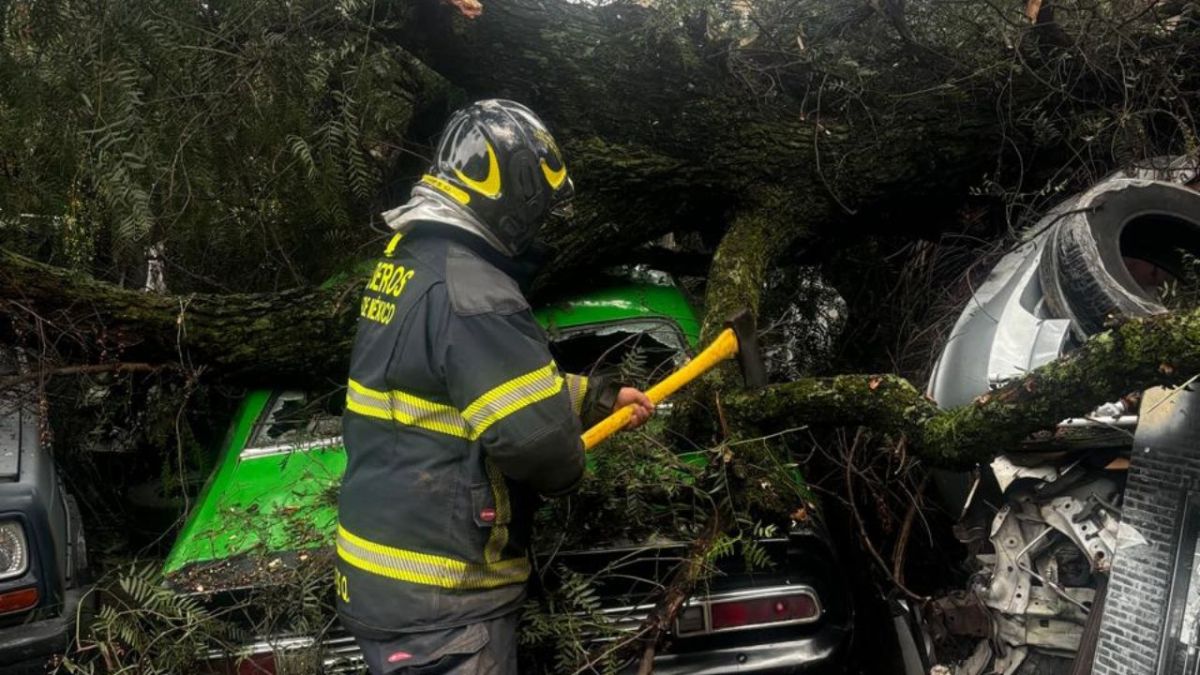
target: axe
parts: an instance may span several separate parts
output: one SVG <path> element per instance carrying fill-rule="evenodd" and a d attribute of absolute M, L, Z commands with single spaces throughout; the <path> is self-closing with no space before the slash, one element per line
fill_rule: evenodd
<path fill-rule="evenodd" d="M 726 321 L 724 330 L 702 351 L 686 364 L 644 392 L 652 403 L 656 405 L 683 387 L 721 363 L 736 356 L 745 385 L 749 388 L 759 388 L 766 385 L 766 373 L 758 346 L 754 316 L 747 310 L 742 310 Z M 623 407 L 589 429 L 582 436 L 585 450 L 589 450 L 625 426 L 632 414 L 632 405 Z"/>

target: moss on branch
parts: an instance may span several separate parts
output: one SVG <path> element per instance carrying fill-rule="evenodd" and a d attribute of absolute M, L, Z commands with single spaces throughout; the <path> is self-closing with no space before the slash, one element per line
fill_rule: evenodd
<path fill-rule="evenodd" d="M 937 463 L 959 463 L 984 460 L 1007 448 L 1013 448 L 1032 432 L 1046 428 L 1065 418 L 1087 414 L 1098 405 L 1153 386 L 1181 384 L 1200 371 L 1200 309 L 1185 313 L 1130 321 L 1094 338 L 1069 356 L 1037 369 L 1022 379 L 982 396 L 973 403 L 930 418 L 923 424 L 921 442 L 925 456 Z"/>
<path fill-rule="evenodd" d="M 346 370 L 358 300 L 358 282 L 324 289 L 304 289 L 266 294 L 195 294 L 184 296 L 159 295 L 121 288 L 78 272 L 46 264 L 0 249 L 0 312 L 13 318 L 40 321 L 48 343 L 73 346 L 72 358 L 137 360 L 151 363 L 178 362 L 185 368 L 204 366 L 223 377 L 249 381 L 312 381 L 326 375 L 341 380 Z"/>
<path fill-rule="evenodd" d="M 941 410 L 907 381 L 892 375 L 856 375 L 807 379 L 771 386 L 760 392 L 741 392 L 725 397 L 726 410 L 734 424 L 753 429 L 777 429 L 783 425 L 817 424 L 835 426 L 858 425 L 907 437 L 910 450 L 934 465 L 957 467 L 988 461 L 997 454 L 1016 447 L 1033 432 L 1049 428 L 1062 419 L 1089 414 L 1097 405 L 1152 386 L 1181 384 L 1200 371 L 1200 309 L 1185 313 L 1129 321 L 1093 339 L 1071 354 L 956 409 Z"/>
<path fill-rule="evenodd" d="M 716 249 L 710 269 L 705 300 L 705 314 L 702 334 L 707 338 L 715 335 L 725 320 L 743 308 L 758 316 L 761 297 L 769 270 L 779 256 L 810 232 L 809 223 L 822 220 L 827 213 L 828 203 L 820 194 L 798 194 L 789 189 L 766 187 L 754 191 L 743 205 Z"/>

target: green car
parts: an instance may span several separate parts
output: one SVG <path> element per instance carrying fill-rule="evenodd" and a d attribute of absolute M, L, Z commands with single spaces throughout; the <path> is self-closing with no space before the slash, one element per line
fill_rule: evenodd
<path fill-rule="evenodd" d="M 336 527 L 336 492 L 347 460 L 340 436 L 340 416 L 345 397 L 344 382 L 322 391 L 257 390 L 247 393 L 232 423 L 214 472 L 193 507 L 163 567 L 169 583 L 180 592 L 210 595 L 277 584 L 284 573 L 307 566 L 328 569 Z M 732 574 L 710 588 L 705 598 L 693 598 L 691 620 L 678 634 L 677 646 L 692 642 L 705 648 L 662 653 L 657 659 L 656 672 L 750 672 L 802 669 L 834 660 L 849 635 L 850 613 L 848 596 L 827 537 L 818 524 L 797 525 L 792 532 L 759 542 L 782 562 L 775 574 Z M 534 314 L 550 336 L 552 351 L 562 371 L 585 373 L 619 370 L 635 354 L 645 380 L 657 381 L 683 362 L 698 344 L 700 324 L 682 293 L 664 274 L 642 274 L 537 310 Z M 319 646 L 322 672 L 362 672 L 361 660 L 350 636 L 335 625 L 319 635 L 260 635 L 234 650 L 213 651 L 213 659 L 227 659 L 226 673 L 246 670 L 242 663 L 253 662 L 254 672 L 276 672 L 276 658 L 286 650 Z M 557 560 L 593 568 L 599 560 L 629 554 L 611 548 L 557 553 Z M 718 625 L 721 616 L 750 616 L 762 604 L 789 607 L 785 617 L 768 616 L 735 625 Z M 606 599 L 604 612 L 627 617 L 646 610 L 629 604 L 627 593 Z M 671 559 L 673 549 L 683 544 L 666 544 L 655 548 L 656 559 Z M 667 567 L 652 563 L 649 575 L 666 575 Z"/>
<path fill-rule="evenodd" d="M 322 392 L 266 389 L 251 391 L 241 403 L 213 474 L 199 498 L 168 557 L 164 569 L 169 578 L 198 573 L 198 568 L 215 565 L 227 568 L 239 555 L 302 551 L 330 545 L 336 528 L 336 490 L 347 459 L 340 438 L 340 418 L 345 385 Z M 612 287 L 538 310 L 537 318 L 551 335 L 557 358 L 563 370 L 630 338 L 653 342 L 659 354 L 683 354 L 697 344 L 699 327 L 695 316 L 679 291 L 672 286 L 643 283 Z M 304 523 L 310 532 L 297 532 L 297 523 Z"/>

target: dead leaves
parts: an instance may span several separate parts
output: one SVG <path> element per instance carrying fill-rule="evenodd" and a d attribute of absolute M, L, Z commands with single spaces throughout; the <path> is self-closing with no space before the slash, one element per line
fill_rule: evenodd
<path fill-rule="evenodd" d="M 1041 10 L 1042 4 L 1042 0 L 1028 0 L 1025 7 L 1025 14 L 1030 23 L 1037 23 L 1037 18 Z"/>

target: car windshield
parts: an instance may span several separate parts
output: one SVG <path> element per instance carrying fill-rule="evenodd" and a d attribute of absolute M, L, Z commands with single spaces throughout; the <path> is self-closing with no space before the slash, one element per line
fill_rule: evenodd
<path fill-rule="evenodd" d="M 686 343 L 682 334 L 674 324 L 664 321 L 636 321 L 583 327 L 559 332 L 551 338 L 551 351 L 562 371 L 590 376 L 601 375 L 615 376 L 625 383 L 642 388 L 662 379 L 686 359 Z"/>
<path fill-rule="evenodd" d="M 328 392 L 316 392 L 289 390 L 278 393 L 272 400 L 267 413 L 257 426 L 247 449 L 258 449 L 301 444 L 340 437 L 341 431 L 341 415 L 345 400 L 345 390 L 343 386 Z"/>

